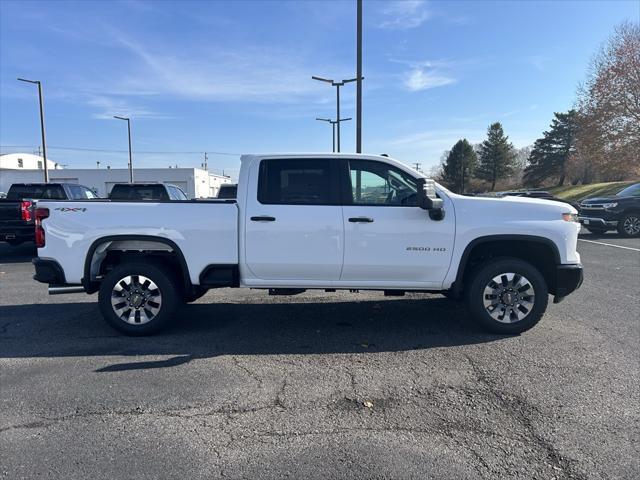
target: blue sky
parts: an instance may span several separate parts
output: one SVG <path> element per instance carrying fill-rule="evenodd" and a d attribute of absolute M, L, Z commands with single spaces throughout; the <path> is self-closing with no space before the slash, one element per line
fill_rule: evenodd
<path fill-rule="evenodd" d="M 126 124 L 110 118 L 115 114 L 131 116 L 135 166 L 200 166 L 203 151 L 218 152 L 327 151 L 331 149 L 331 127 L 313 119 L 335 115 L 335 89 L 310 79 L 311 75 L 345 79 L 355 76 L 355 1 L 154 1 L 87 1 L 81 2 L 0 0 L 0 144 L 3 152 L 29 149 L 11 146 L 39 145 L 36 87 L 15 81 L 20 76 L 43 81 L 49 157 L 70 167 L 94 167 L 97 160 L 114 168 L 127 166 L 127 153 L 59 150 L 52 147 L 77 147 L 104 150 L 126 150 Z M 464 136 L 474 143 L 482 140 L 490 122 L 500 121 L 516 147 L 531 144 L 547 127 L 554 111 L 568 110 L 573 103 L 577 86 L 585 77 L 589 60 L 617 23 L 625 20 L 640 21 L 640 1 L 444 2 L 417 1 L 389 2 L 364 0 L 364 104 L 363 142 L 365 153 L 388 153 L 408 163 L 421 162 L 425 170 L 438 163 L 443 151 Z M 209 154 L 209 166 L 236 175 L 238 156 Z M 343 88 L 342 115 L 354 117 L 355 85 Z M 343 124 L 343 152 L 354 151 L 355 121 Z M 171 154 L 142 152 L 197 152 Z"/>

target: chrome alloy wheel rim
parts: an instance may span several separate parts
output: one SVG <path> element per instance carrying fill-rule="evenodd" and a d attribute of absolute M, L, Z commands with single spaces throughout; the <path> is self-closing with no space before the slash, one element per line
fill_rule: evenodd
<path fill-rule="evenodd" d="M 522 275 L 515 273 L 503 273 L 494 277 L 487 285 L 484 290 L 483 297 L 483 303 L 486 310 L 492 318 L 502 323 L 513 323 L 521 321 L 527 317 L 533 308 L 535 299 L 535 292 L 533 287 L 529 280 Z"/>
<path fill-rule="evenodd" d="M 162 301 L 162 297 L 159 287 L 150 279 L 141 275 L 129 275 L 119 280 L 112 289 L 111 302 L 113 310 L 118 317 L 123 321 L 129 324 L 136 325 L 141 325 L 147 323 L 155 318 L 160 311 Z"/>
<path fill-rule="evenodd" d="M 624 231 L 629 235 L 636 235 L 640 234 L 640 217 L 633 215 L 626 218 L 623 227 Z"/>

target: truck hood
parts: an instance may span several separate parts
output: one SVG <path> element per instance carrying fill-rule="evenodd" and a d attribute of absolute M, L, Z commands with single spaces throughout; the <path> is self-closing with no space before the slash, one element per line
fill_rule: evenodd
<path fill-rule="evenodd" d="M 567 203 L 549 200 L 523 197 L 504 197 L 500 198 L 488 197 L 468 197 L 454 194 L 454 201 L 457 215 L 466 211 L 477 215 L 490 217 L 498 219 L 510 220 L 517 219 L 521 220 L 534 219 L 545 219 L 552 220 L 561 219 L 562 213 L 570 213 L 577 214 L 577 210 L 574 207 Z"/>

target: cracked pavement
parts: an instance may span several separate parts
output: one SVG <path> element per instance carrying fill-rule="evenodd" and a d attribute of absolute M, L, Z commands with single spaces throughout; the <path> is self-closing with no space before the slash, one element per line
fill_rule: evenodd
<path fill-rule="evenodd" d="M 579 479 L 637 478 L 640 467 L 640 253 L 580 242 L 586 276 L 584 287 L 558 305 L 551 304 L 540 325 L 520 336 L 502 337 L 482 333 L 469 321 L 462 306 L 438 295 L 410 294 L 401 299 L 374 292 L 324 294 L 311 292 L 292 297 L 269 297 L 263 291 L 216 290 L 181 311 L 177 323 L 155 338 L 129 338 L 118 335 L 101 321 L 94 295 L 47 296 L 46 287 L 31 280 L 30 247 L 12 250 L 0 243 L 0 478 L 93 478 L 295 478 L 510 478 Z"/>

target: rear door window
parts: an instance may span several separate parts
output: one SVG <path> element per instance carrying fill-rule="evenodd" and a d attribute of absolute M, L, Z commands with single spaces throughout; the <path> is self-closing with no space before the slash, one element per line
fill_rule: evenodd
<path fill-rule="evenodd" d="M 258 201 L 263 204 L 312 205 L 333 205 L 338 204 L 338 191 L 335 170 L 335 161 L 328 159 L 270 159 L 262 161 L 260 165 L 258 185 Z"/>

